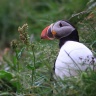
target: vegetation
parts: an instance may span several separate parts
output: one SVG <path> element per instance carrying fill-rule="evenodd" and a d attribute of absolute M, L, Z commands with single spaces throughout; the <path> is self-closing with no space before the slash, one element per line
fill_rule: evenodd
<path fill-rule="evenodd" d="M 41 0 L 42 1 L 36 0 L 1 0 L 0 3 L 0 52 L 2 52 L 5 48 L 4 53 L 0 54 L 0 96 L 95 96 L 96 94 L 96 72 L 93 71 L 95 70 L 90 70 L 90 68 L 87 72 L 83 72 L 79 75 L 74 77 L 69 77 L 71 78 L 66 77 L 63 81 L 61 80 L 55 80 L 52 76 L 53 72 L 52 67 L 53 69 L 55 59 L 58 54 L 59 49 L 58 46 L 58 41 L 45 41 L 40 39 L 40 34 L 43 28 L 55 21 L 58 20 L 62 19 L 66 19 L 68 20 L 75 25 L 78 29 L 80 37 L 80 42 L 82 42 L 91 49 L 95 56 L 96 54 L 96 23 L 95 25 L 96 19 L 96 4 L 95 0 L 47 0 L 49 1 Z M 22 26 L 20 27 L 17 26 Z"/>

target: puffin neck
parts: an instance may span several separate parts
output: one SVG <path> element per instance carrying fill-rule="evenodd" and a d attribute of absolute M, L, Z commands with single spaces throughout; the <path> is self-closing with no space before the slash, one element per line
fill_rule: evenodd
<path fill-rule="evenodd" d="M 77 32 L 76 28 L 73 32 L 72 30 L 72 33 L 66 37 L 61 38 L 59 41 L 59 48 L 60 48 L 68 41 L 75 41 L 79 42 L 78 30 Z"/>

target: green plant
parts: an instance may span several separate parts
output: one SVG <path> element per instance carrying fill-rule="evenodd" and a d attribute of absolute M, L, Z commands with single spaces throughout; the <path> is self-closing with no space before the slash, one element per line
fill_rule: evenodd
<path fill-rule="evenodd" d="M 79 32 L 80 38 L 80 42 L 81 42 L 85 43 L 96 55 L 96 51 L 95 42 L 96 41 L 95 36 L 96 31 L 95 28 L 95 16 L 96 12 L 93 5 L 95 1 L 94 0 L 90 3 L 91 2 L 84 1 L 85 3 L 79 3 L 83 1 L 76 1 L 77 3 L 73 2 L 73 0 L 65 1 L 62 0 L 52 1 L 53 0 L 46 2 L 44 0 L 40 1 L 36 0 L 33 2 L 29 1 L 31 0 L 25 2 L 23 1 L 7 1 L 8 4 L 6 5 L 6 2 L 1 0 L 3 2 L 0 7 L 1 12 L 0 17 L 0 29 L 2 34 L 2 29 L 4 33 L 8 32 L 9 28 L 11 31 L 9 32 L 16 32 L 16 37 L 13 37 L 12 33 L 10 37 L 17 38 L 17 39 L 12 41 L 11 44 L 11 48 L 9 54 L 3 55 L 3 59 L 2 63 L 0 60 L 0 90 L 0 95 L 3 96 L 16 96 L 20 95 L 25 96 L 95 96 L 96 94 L 95 90 L 96 88 L 96 72 L 90 70 L 87 72 L 83 72 L 79 75 L 74 77 L 70 77 L 70 78 L 66 77 L 63 81 L 61 80 L 54 80 L 53 75 L 52 77 L 54 62 L 57 56 L 59 49 L 57 45 L 58 45 L 58 41 L 46 41 L 40 40 L 40 33 L 43 28 L 50 23 L 57 20 L 58 19 L 64 19 L 69 17 L 74 13 L 73 17 L 69 20 L 71 21 L 72 19 L 72 23 L 76 22 Z M 17 32 L 17 28 L 16 26 L 20 25 L 26 21 L 28 21 L 29 27 L 29 29 L 27 24 L 22 25 L 24 26 L 18 28 L 18 34 Z M 84 6 L 82 8 L 86 8 L 85 4 L 87 3 L 88 4 L 86 9 L 86 11 L 83 15 L 81 11 L 82 11 L 80 6 Z M 8 11 L 4 11 L 3 5 L 8 7 L 5 9 L 9 8 Z M 14 4 L 19 5 L 19 4 L 23 5 L 17 8 Z M 21 21 L 22 22 L 18 22 L 17 15 L 19 15 L 19 21 Z M 35 39 L 31 38 L 31 33 L 34 38 Z M 12 4 L 15 6 L 10 6 L 10 4 Z M 5 38 L 9 39 L 10 36 Z M 90 5 L 92 9 L 90 11 Z M 3 12 L 5 13 L 4 16 L 3 17 Z M 77 7 L 73 5 L 78 5 Z M 75 7 L 75 12 L 73 12 Z M 8 13 L 6 13 L 7 12 L 10 14 L 6 15 Z M 32 8 L 31 12 L 30 8 Z M 8 22 L 11 21 L 11 23 Z M 4 26 L 6 27 L 1 27 Z"/>

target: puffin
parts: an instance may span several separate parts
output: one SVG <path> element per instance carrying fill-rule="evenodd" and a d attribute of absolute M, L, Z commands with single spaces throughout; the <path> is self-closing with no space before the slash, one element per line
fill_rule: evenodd
<path fill-rule="evenodd" d="M 88 71 L 86 70 L 90 69 L 94 70 L 95 66 L 94 68 L 96 61 L 96 59 L 93 54 L 91 50 L 82 43 L 79 42 L 79 37 L 77 29 L 68 21 L 63 20 L 59 20 L 54 23 L 50 24 L 49 26 L 45 27 L 41 33 L 41 39 L 50 40 L 58 39 L 59 41 L 59 46 L 60 50 L 56 59 L 54 66 L 54 70 L 55 76 L 61 78 L 62 80 L 66 77 L 74 76 L 78 76 L 82 72 Z"/>

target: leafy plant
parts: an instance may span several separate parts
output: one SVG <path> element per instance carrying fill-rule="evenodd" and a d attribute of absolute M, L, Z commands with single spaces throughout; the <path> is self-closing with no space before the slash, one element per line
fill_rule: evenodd
<path fill-rule="evenodd" d="M 47 25 L 58 19 L 64 19 L 69 18 L 72 23 L 76 25 L 79 31 L 80 38 L 80 42 L 84 43 L 91 49 L 94 54 L 96 54 L 95 41 L 96 41 L 95 36 L 96 31 L 95 28 L 95 21 L 96 13 L 94 5 L 95 0 L 91 0 L 87 1 L 87 0 L 72 2 L 75 0 L 59 0 L 55 1 L 53 0 L 46 2 L 43 0 L 40 1 L 36 0 L 21 1 L 3 1 L 1 0 L 2 6 L 1 6 L 0 10 L 2 14 L 0 14 L 0 28 L 2 36 L 5 36 L 5 34 L 10 28 L 10 32 L 14 32 L 16 33 L 16 37 L 13 36 L 12 34 L 6 38 L 12 37 L 17 39 L 12 40 L 11 45 L 10 53 L 3 56 L 3 61 L 0 61 L 0 91 L 0 95 L 3 96 L 16 96 L 20 95 L 25 96 L 95 96 L 96 94 L 95 90 L 96 88 L 96 72 L 90 70 L 87 72 L 83 72 L 79 75 L 74 77 L 70 77 L 70 78 L 66 77 L 63 81 L 54 79 L 52 75 L 54 73 L 53 70 L 54 62 L 57 56 L 59 50 L 57 41 L 46 41 L 40 40 L 40 33 L 43 28 Z M 17 31 L 17 27 L 15 26 L 21 25 L 21 24 L 26 22 L 27 20 L 28 24 L 24 24 L 23 26 L 18 28 L 18 34 Z M 3 8 L 3 5 L 7 7 L 6 10 L 10 10 L 5 12 Z M 17 7 L 16 8 L 14 4 L 18 5 L 21 4 L 21 6 Z M 2 15 L 3 13 L 4 11 L 4 16 Z M 71 14 L 73 16 L 70 18 Z M 6 5 L 6 2 L 9 3 Z M 10 12 L 6 15 L 7 13 L 6 12 Z M 86 5 L 87 3 L 87 7 L 86 9 Z M 32 9 L 31 11 L 29 10 Z M 17 22 L 20 21 L 22 22 Z M 1 27 L 4 26 L 6 27 Z"/>

